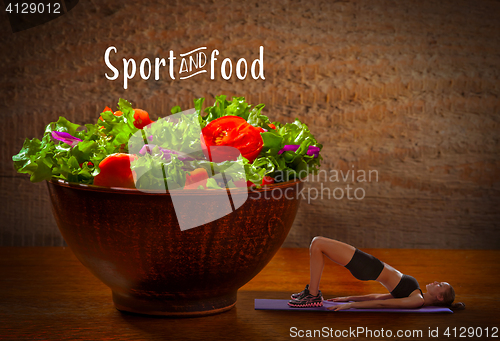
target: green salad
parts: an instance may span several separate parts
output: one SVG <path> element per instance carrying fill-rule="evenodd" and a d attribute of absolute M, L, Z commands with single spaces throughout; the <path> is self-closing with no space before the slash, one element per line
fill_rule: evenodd
<path fill-rule="evenodd" d="M 63 117 L 47 125 L 42 139 L 26 139 L 20 152 L 12 157 L 15 169 L 20 173 L 28 173 L 32 182 L 54 179 L 60 179 L 70 182 L 109 187 L 158 188 L 168 183 L 167 189 L 182 188 L 187 189 L 259 186 L 301 178 L 318 171 L 322 158 L 320 154 L 322 146 L 313 136 L 306 125 L 297 119 L 291 123 L 272 122 L 262 113 L 264 105 L 250 106 L 243 97 L 234 97 L 229 101 L 222 95 L 216 97 L 214 105 L 202 109 L 204 98 L 194 100 L 194 110 L 183 112 L 179 106 L 173 107 L 169 116 L 152 121 L 146 111 L 134 108 L 128 101 L 120 98 L 116 112 L 106 107 L 94 123 L 79 126 Z M 236 162 L 240 168 L 232 167 Z"/>

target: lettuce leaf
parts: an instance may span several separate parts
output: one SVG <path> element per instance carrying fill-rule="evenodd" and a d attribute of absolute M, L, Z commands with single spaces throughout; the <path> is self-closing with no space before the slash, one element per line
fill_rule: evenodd
<path fill-rule="evenodd" d="M 143 129 L 145 135 L 148 139 L 151 138 L 147 143 L 154 144 L 166 149 L 178 151 L 188 154 L 195 154 L 200 155 L 201 150 L 200 143 L 200 139 L 201 129 L 199 123 L 199 115 L 195 113 L 193 114 L 178 114 L 174 117 L 170 116 L 159 120 Z M 134 135 L 130 143 L 139 145 L 144 144 L 144 137 L 138 138 Z"/>
<path fill-rule="evenodd" d="M 167 163 L 163 158 L 161 154 L 152 155 L 147 152 L 145 155 L 135 160 L 131 163 L 131 169 L 136 172 L 137 176 L 136 183 L 136 188 L 146 190 L 170 190 L 178 188 L 183 188 L 185 184 L 186 172 L 183 168 L 184 163 L 180 160 L 178 158 L 176 154 L 172 154 L 171 158 Z"/>
<path fill-rule="evenodd" d="M 131 104 L 125 100 L 119 99 L 118 107 L 123 114 L 120 116 L 115 116 L 112 112 L 108 111 L 101 113 L 102 121 L 100 119 L 98 123 L 105 128 L 100 131 L 105 134 L 107 138 L 107 144 L 106 149 L 111 153 L 123 144 L 126 145 L 131 135 L 139 130 L 133 125 L 134 119 L 134 111 Z M 128 151 L 125 145 L 122 149 L 124 153 Z"/>

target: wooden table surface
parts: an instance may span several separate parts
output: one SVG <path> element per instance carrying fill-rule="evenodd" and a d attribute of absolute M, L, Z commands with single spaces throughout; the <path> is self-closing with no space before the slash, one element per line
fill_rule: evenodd
<path fill-rule="evenodd" d="M 22 339 L 91 340 L 261 340 L 306 339 L 294 336 L 293 331 L 321 330 L 325 327 L 333 332 L 361 328 L 365 331 L 357 336 L 366 340 L 366 329 L 370 329 L 375 337 L 378 330 L 380 337 L 374 339 L 383 340 L 389 329 L 394 335 L 399 329 L 407 333 L 422 330 L 422 337 L 414 335 L 403 340 L 427 340 L 429 331 L 438 328 L 439 336 L 433 340 L 451 340 L 456 330 L 457 338 L 466 327 L 465 339 L 474 339 L 468 333 L 474 328 L 476 334 L 480 328 L 483 335 L 479 340 L 500 339 L 500 330 L 494 338 L 490 337 L 495 328 L 500 328 L 500 251 L 475 250 L 364 249 L 400 270 L 417 278 L 422 287 L 434 280 L 450 282 L 455 288 L 458 300 L 466 303 L 467 309 L 450 314 L 384 313 L 311 312 L 297 311 L 291 312 L 254 310 L 254 298 L 287 299 L 292 292 L 300 291 L 308 281 L 308 249 L 281 249 L 264 270 L 239 291 L 236 307 L 225 313 L 206 317 L 176 319 L 144 316 L 122 313 L 114 308 L 110 289 L 94 277 L 75 257 L 69 248 L 55 247 L 9 248 L 4 246 L 0 251 L 0 340 Z M 320 284 L 325 298 L 385 291 L 377 282 L 361 282 L 353 278 L 347 270 L 328 261 Z M 347 335 L 336 339 L 354 339 L 353 334 Z M 448 327 L 452 337 L 443 335 Z M 491 335 L 487 339 L 486 330 Z"/>

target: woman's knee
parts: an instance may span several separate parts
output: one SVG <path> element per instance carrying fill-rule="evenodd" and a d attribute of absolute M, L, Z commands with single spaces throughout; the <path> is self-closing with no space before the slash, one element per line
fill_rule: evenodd
<path fill-rule="evenodd" d="M 316 250 L 321 250 L 328 238 L 326 238 L 321 236 L 317 236 L 313 238 L 310 245 L 310 249 L 311 251 Z"/>

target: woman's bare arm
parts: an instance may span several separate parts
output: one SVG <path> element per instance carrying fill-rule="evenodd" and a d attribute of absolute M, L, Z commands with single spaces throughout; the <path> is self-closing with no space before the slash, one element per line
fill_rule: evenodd
<path fill-rule="evenodd" d="M 424 302 L 423 296 L 419 295 L 414 295 L 414 296 L 403 298 L 397 299 L 391 298 L 393 299 L 378 300 L 364 301 L 348 303 L 342 304 L 327 308 L 335 311 L 348 309 L 353 308 L 361 309 L 378 308 L 405 308 L 409 309 L 418 308 L 422 306 Z"/>
<path fill-rule="evenodd" d="M 329 301 L 340 302 L 357 301 L 355 302 L 361 301 L 382 300 L 384 300 L 393 298 L 394 297 L 390 294 L 370 294 L 366 295 L 356 296 L 338 297 L 329 299 L 326 300 Z"/>

